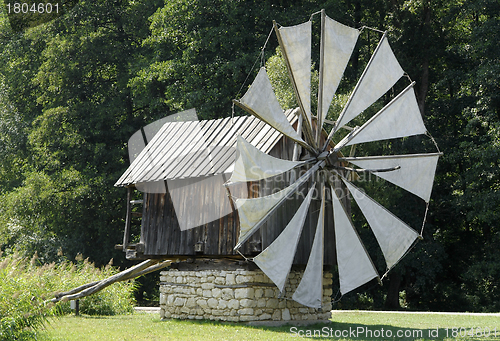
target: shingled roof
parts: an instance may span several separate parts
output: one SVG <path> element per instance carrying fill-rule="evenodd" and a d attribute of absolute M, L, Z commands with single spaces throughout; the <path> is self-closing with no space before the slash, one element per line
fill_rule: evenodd
<path fill-rule="evenodd" d="M 236 136 L 240 135 L 264 153 L 269 153 L 279 140 L 282 134 L 260 120 L 252 116 L 240 116 L 240 117 L 211 120 L 176 122 L 168 122 L 163 125 L 115 184 L 115 186 L 126 186 L 139 183 L 207 176 L 230 172 L 236 157 Z M 297 119 L 294 110 L 288 110 L 284 114 L 293 125 Z"/>

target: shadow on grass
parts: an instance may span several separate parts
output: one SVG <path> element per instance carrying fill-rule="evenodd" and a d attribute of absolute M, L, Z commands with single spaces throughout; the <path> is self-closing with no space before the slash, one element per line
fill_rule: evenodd
<path fill-rule="evenodd" d="M 453 328 L 435 328 L 431 329 L 403 328 L 397 326 L 380 324 L 361 324 L 336 322 L 312 324 L 307 326 L 290 323 L 285 325 L 279 326 L 250 325 L 242 323 L 225 322 L 206 320 L 176 320 L 176 321 L 185 323 L 210 326 L 233 326 L 236 328 L 245 328 L 285 334 L 291 337 L 298 338 L 340 340 L 354 340 L 358 341 L 369 340 L 433 340 L 437 341 L 448 340 L 462 340 L 481 341 L 488 340 L 493 341 L 497 340 L 500 341 L 500 330 Z M 164 322 L 160 320 L 156 322 Z"/>

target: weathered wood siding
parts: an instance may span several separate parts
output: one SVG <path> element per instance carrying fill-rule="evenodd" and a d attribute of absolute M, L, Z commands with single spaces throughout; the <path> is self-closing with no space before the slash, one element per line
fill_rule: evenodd
<path fill-rule="evenodd" d="M 222 257 L 238 255 L 233 249 L 237 241 L 239 228 L 238 216 L 237 212 L 233 212 L 213 222 L 184 231 L 180 230 L 173 204 L 169 194 L 151 194 L 145 193 L 144 197 L 141 233 L 141 242 L 145 246 L 144 257 L 196 256 Z M 241 248 L 240 252 L 249 256 L 255 255 L 269 245 L 281 232 L 303 201 L 299 197 L 288 200 Z M 308 217 L 305 223 L 294 262 L 296 264 L 306 264 L 308 259 L 315 232 L 320 204 L 319 198 L 315 198 L 312 202 L 309 211 Z M 269 194 L 285 187 L 289 180 L 290 173 L 257 183 L 242 184 L 237 186 L 247 186 L 248 197 L 255 197 Z M 333 222 L 331 201 L 327 201 L 325 216 L 325 264 L 334 264 L 335 256 Z M 199 182 L 199 186 L 189 186 L 190 190 L 200 193 L 197 197 L 200 205 L 211 200 L 223 200 L 227 194 L 225 190 L 220 188 L 209 188 L 204 182 Z M 283 137 L 271 151 L 270 155 L 284 159 L 292 160 L 293 143 Z M 240 193 L 245 192 L 242 187 L 238 188 L 233 186 L 230 191 L 234 197 L 241 197 Z M 305 186 L 301 192 L 306 191 Z M 188 202 L 185 207 L 190 207 Z M 308 185 L 312 184 L 312 179 Z"/>

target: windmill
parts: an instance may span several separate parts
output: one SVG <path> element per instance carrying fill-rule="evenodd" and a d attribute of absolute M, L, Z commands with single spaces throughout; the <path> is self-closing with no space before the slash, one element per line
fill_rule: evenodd
<path fill-rule="evenodd" d="M 237 146 L 239 154 L 231 177 L 226 186 L 236 183 L 258 181 L 294 170 L 303 170 L 286 188 L 267 196 L 236 199 L 235 204 L 240 220 L 240 235 L 234 250 L 239 249 L 269 218 L 287 200 L 306 186 L 305 197 L 300 206 L 279 236 L 263 251 L 251 259 L 276 285 L 283 292 L 305 221 L 309 213 L 308 208 L 315 193 L 321 202 L 309 258 L 301 281 L 292 298 L 305 306 L 320 308 L 322 293 L 325 203 L 331 200 L 332 205 L 340 289 L 342 295 L 376 278 L 380 277 L 351 221 L 348 210 L 343 203 L 342 188 L 347 189 L 356 202 L 371 228 L 384 256 L 388 271 L 402 258 L 421 235 L 354 185 L 351 180 L 355 174 L 362 172 L 373 174 L 421 198 L 428 206 L 438 159 L 441 154 L 436 144 L 437 153 L 367 156 L 363 157 L 343 156 L 342 148 L 368 142 L 399 138 L 427 133 L 413 89 L 415 83 L 410 80 L 410 84 L 381 109 L 359 127 L 351 128 L 347 125 L 392 88 L 405 74 L 391 49 L 384 31 L 379 42 L 342 111 L 334 122 L 327 120 L 327 113 L 361 31 L 341 24 L 329 18 L 322 9 L 318 99 L 316 116 L 311 111 L 311 63 L 312 21 L 285 28 L 274 23 L 274 30 L 277 36 L 299 107 L 297 111 L 300 116 L 297 131 L 287 120 L 273 90 L 265 68 L 260 69 L 255 79 L 243 97 L 233 102 L 252 115 L 265 122 L 297 144 L 293 161 L 283 160 L 264 154 L 239 136 Z M 335 135 L 341 134 L 341 127 L 350 131 L 334 145 L 332 141 Z M 332 127 L 326 138 L 323 126 Z M 304 151 L 299 158 L 300 147 Z"/>

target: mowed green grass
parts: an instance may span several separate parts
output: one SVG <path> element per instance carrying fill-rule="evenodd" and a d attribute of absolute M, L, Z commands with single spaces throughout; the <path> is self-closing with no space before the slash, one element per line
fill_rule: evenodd
<path fill-rule="evenodd" d="M 106 317 L 68 316 L 53 320 L 39 335 L 39 340 L 53 340 L 62 341 L 83 340 L 87 341 L 126 340 L 134 341 L 143 340 L 199 340 L 203 341 L 214 340 L 288 340 L 307 339 L 340 340 L 500 340 L 500 316 L 489 315 L 423 314 L 366 312 L 347 311 L 333 314 L 332 323 L 303 326 L 286 325 L 281 327 L 253 326 L 242 324 L 202 321 L 160 320 L 158 314 L 136 313 L 132 315 L 126 315 Z"/>

